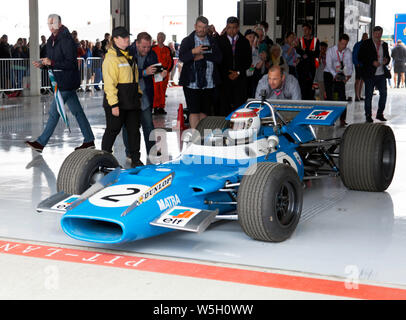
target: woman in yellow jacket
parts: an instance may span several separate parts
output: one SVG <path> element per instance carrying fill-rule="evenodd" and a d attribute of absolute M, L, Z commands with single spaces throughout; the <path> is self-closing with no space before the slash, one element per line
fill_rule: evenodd
<path fill-rule="evenodd" d="M 102 150 L 112 153 L 112 148 L 116 138 L 125 124 L 128 134 L 129 150 L 132 162 L 131 163 L 132 168 L 144 165 L 140 160 L 140 117 L 141 107 L 140 98 L 142 94 L 138 84 L 138 69 L 133 57 L 130 56 L 127 49 L 130 44 L 129 32 L 123 27 L 116 27 L 112 33 L 112 44 L 105 57 L 102 67 L 104 83 L 104 100 L 103 105 L 106 116 L 106 128 L 102 142 Z"/>

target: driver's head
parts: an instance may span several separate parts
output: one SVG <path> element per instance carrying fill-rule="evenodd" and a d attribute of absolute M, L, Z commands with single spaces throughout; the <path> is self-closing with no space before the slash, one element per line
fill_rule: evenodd
<path fill-rule="evenodd" d="M 284 71 L 281 67 L 276 65 L 277 66 L 273 66 L 269 69 L 268 76 L 268 81 L 269 85 L 272 90 L 276 90 L 281 88 L 283 83 L 284 82 L 286 77 L 284 73 Z"/>
<path fill-rule="evenodd" d="M 261 121 L 259 116 L 255 110 L 247 108 L 249 109 L 242 109 L 235 111 L 231 117 L 230 122 L 230 129 L 228 132 L 229 137 L 235 140 L 250 138 L 254 136 L 257 133 L 261 126 Z"/>

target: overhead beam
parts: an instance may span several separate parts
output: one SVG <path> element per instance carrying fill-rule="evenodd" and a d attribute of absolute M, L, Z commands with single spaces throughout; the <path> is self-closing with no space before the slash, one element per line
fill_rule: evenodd
<path fill-rule="evenodd" d="M 126 28 L 128 30 L 130 30 L 130 0 L 110 0 L 111 22 L 111 29 L 114 29 L 115 27 L 122 26 Z"/>

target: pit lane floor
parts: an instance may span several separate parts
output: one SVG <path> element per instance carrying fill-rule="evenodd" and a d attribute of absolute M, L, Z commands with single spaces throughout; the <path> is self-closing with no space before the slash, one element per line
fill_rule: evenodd
<path fill-rule="evenodd" d="M 41 156 L 25 146 L 24 141 L 38 137 L 46 123 L 50 97 L 29 97 L 0 100 L 0 295 L 0 299 L 60 299 L 172 299 L 175 292 L 177 299 L 272 299 L 405 298 L 406 282 L 406 206 L 404 200 L 406 193 L 405 169 L 403 163 L 406 158 L 406 111 L 403 102 L 406 97 L 406 90 L 390 89 L 385 115 L 397 138 L 398 158 L 394 181 L 386 193 L 365 193 L 346 190 L 339 179 L 330 178 L 312 182 L 305 191 L 304 206 L 301 221 L 291 239 L 279 244 L 257 242 L 247 237 L 236 222 L 221 222 L 214 224 L 202 235 L 175 232 L 155 238 L 122 245 L 101 245 L 79 242 L 68 237 L 61 231 L 58 214 L 38 215 L 35 210 L 37 204 L 43 199 L 56 192 L 56 178 L 62 162 L 82 141 L 81 133 L 72 117 L 72 133 L 68 134 L 61 122 Z M 96 146 L 100 147 L 105 121 L 101 93 L 80 94 L 80 99 L 96 136 Z M 155 127 L 171 128 L 176 117 L 179 104 L 185 102 L 181 88 L 168 89 L 167 116 L 154 116 Z M 363 122 L 363 103 L 350 103 L 347 122 Z M 166 144 L 170 156 L 174 157 L 179 154 L 178 138 L 176 132 L 168 132 Z M 130 259 L 130 266 L 135 265 L 133 257 L 152 262 L 149 266 L 133 270 L 120 266 L 114 268 L 120 260 Z M 116 141 L 115 154 L 122 165 L 127 166 L 120 136 Z M 328 130 L 335 137 L 343 131 L 337 127 Z M 178 264 L 165 267 L 169 260 Z M 226 275 L 235 273 L 237 277 L 231 278 Z M 56 247 L 59 251 L 49 257 Z M 144 146 L 141 160 L 145 160 Z M 81 250 L 89 253 L 84 257 Z"/>

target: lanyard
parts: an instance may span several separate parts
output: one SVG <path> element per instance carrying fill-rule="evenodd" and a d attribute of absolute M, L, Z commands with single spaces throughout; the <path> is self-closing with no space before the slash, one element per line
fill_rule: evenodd
<path fill-rule="evenodd" d="M 340 58 L 339 51 L 338 50 L 336 51 L 337 55 L 338 61 L 340 64 L 345 61 L 344 60 L 345 51 L 343 51 L 342 60 Z"/>

